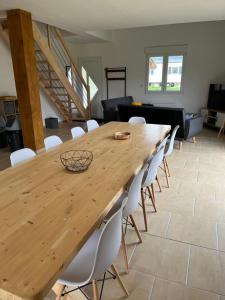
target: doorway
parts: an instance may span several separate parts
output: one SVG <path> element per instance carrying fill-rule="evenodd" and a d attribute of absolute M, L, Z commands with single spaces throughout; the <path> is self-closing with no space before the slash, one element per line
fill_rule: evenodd
<path fill-rule="evenodd" d="M 97 118 L 102 118 L 102 108 L 101 104 L 102 96 L 102 61 L 101 57 L 78 57 L 78 65 L 83 78 L 84 78 L 85 82 L 90 86 L 90 95 L 91 107 L 92 117 Z"/>

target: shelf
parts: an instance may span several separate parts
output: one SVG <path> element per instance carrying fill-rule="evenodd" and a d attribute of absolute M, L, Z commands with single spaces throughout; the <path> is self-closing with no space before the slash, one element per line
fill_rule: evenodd
<path fill-rule="evenodd" d="M 17 97 L 15 96 L 0 96 L 0 101 L 16 101 L 17 99 Z"/>

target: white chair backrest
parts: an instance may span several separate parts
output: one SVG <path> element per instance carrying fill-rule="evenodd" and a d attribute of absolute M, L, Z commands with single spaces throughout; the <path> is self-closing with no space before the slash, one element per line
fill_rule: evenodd
<path fill-rule="evenodd" d="M 146 187 L 151 185 L 154 181 L 156 177 L 158 168 L 161 164 L 163 160 L 164 154 L 164 148 L 162 148 L 157 152 L 156 152 L 151 161 L 147 169 L 143 179 L 142 187 Z"/>
<path fill-rule="evenodd" d="M 45 147 L 46 151 L 59 145 L 63 143 L 61 139 L 57 136 L 55 135 L 51 135 L 53 136 L 46 137 L 44 140 Z"/>
<path fill-rule="evenodd" d="M 106 272 L 113 263 L 114 263 L 119 251 L 121 245 L 122 229 L 122 211 L 126 202 L 123 202 L 120 208 L 107 222 L 101 234 L 96 252 L 95 262 L 90 280 L 93 279 L 100 278 L 104 272 Z"/>
<path fill-rule="evenodd" d="M 71 129 L 72 138 L 75 139 L 73 138 L 78 138 L 85 134 L 85 130 L 84 132 L 83 128 L 79 127 L 75 127 Z"/>
<path fill-rule="evenodd" d="M 126 218 L 136 210 L 139 204 L 141 197 L 141 191 L 143 176 L 146 169 L 146 165 L 145 167 L 141 169 L 141 170 L 134 178 L 129 188 L 128 195 L 128 199 L 124 207 L 123 212 L 123 217 Z"/>
<path fill-rule="evenodd" d="M 150 162 L 148 167 L 143 177 L 142 187 L 146 187 L 151 185 L 154 181 L 156 177 L 158 168 L 161 164 L 163 160 L 164 156 L 164 152 L 166 143 L 168 139 L 169 135 L 168 135 L 160 144 L 156 152 L 153 156 Z"/>
<path fill-rule="evenodd" d="M 168 141 L 168 139 L 170 135 L 167 135 L 166 138 L 164 138 L 158 146 L 156 150 L 157 153 L 163 146 L 164 150 L 165 150 L 166 145 Z"/>
<path fill-rule="evenodd" d="M 88 132 L 89 132 L 98 128 L 99 127 L 99 123 L 98 125 L 97 121 L 93 120 L 88 120 L 87 123 L 87 128 Z"/>
<path fill-rule="evenodd" d="M 165 149 L 165 154 L 163 155 L 167 156 L 171 154 L 173 150 L 174 146 L 174 142 L 177 131 L 178 130 L 180 126 L 178 124 L 174 129 L 171 136 L 171 139 L 170 139 L 168 148 Z"/>
<path fill-rule="evenodd" d="M 10 157 L 11 165 L 14 166 L 18 164 L 27 160 L 31 159 L 36 156 L 36 153 L 32 150 L 28 148 L 24 148 L 19 150 L 18 150 L 11 153 Z"/>
<path fill-rule="evenodd" d="M 144 117 L 133 116 L 135 117 L 131 117 L 128 122 L 128 123 L 133 124 L 146 124 L 146 121 Z"/>

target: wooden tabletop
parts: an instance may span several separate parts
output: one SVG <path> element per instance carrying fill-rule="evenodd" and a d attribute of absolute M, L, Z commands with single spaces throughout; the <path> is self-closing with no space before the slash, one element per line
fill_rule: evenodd
<path fill-rule="evenodd" d="M 31 161 L 22 164 L 16 167 L 10 168 L 0 172 L 0 299 L 12 299 L 8 295 L 14 294 L 16 299 L 42 299 L 48 292 L 56 280 L 103 218 L 121 194 L 132 176 L 139 171 L 148 155 L 154 152 L 157 143 L 162 140 L 170 129 L 168 125 L 132 125 L 127 123 L 111 122 L 91 132 L 76 140 L 71 140 L 48 152 L 39 155 Z M 59 154 L 72 149 L 85 149 L 93 152 L 93 161 L 87 172 L 77 174 L 66 171 L 61 164 Z M 119 141 L 112 138 L 114 131 L 131 131 L 131 136 L 130 140 Z"/>

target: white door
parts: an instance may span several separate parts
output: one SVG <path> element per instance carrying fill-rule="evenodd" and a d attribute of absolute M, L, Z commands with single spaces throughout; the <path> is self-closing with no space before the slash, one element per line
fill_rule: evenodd
<path fill-rule="evenodd" d="M 102 118 L 102 107 L 101 103 L 102 97 L 102 62 L 101 57 L 80 57 L 79 56 L 78 61 L 79 68 L 83 77 L 85 81 L 90 87 L 90 95 L 91 105 L 92 117 L 101 118 Z"/>

